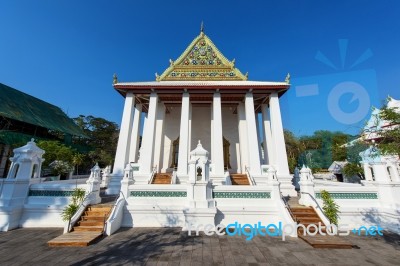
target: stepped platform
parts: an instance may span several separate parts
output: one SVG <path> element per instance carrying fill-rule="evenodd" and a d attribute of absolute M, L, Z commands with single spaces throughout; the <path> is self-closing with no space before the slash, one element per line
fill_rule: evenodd
<path fill-rule="evenodd" d="M 74 226 L 72 229 L 72 232 L 67 233 L 53 239 L 48 242 L 48 246 L 53 247 L 65 247 L 69 246 L 80 247 L 87 246 L 103 236 L 104 225 L 112 209 L 113 205 L 109 203 L 104 204 L 90 205 L 83 213 L 80 219 Z"/>
<path fill-rule="evenodd" d="M 82 231 L 74 231 L 57 237 L 47 242 L 48 246 L 51 247 L 82 247 L 87 246 L 91 244 L 98 239 L 102 237 L 102 232 L 94 231 L 96 232 Z"/>
<path fill-rule="evenodd" d="M 355 246 L 347 240 L 339 236 L 325 236 L 318 234 L 314 236 L 304 236 L 299 234 L 298 237 L 300 238 L 310 245 L 314 248 L 320 248 L 341 249 L 351 249 Z"/>

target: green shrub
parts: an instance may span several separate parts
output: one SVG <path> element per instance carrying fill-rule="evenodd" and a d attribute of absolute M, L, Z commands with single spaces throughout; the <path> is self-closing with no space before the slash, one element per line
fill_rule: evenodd
<path fill-rule="evenodd" d="M 329 220 L 331 224 L 333 224 L 338 225 L 338 221 L 339 217 L 338 214 L 340 213 L 339 208 L 339 207 L 335 202 L 331 196 L 326 190 L 322 190 L 321 193 L 321 197 L 323 201 L 323 210 L 326 216 Z"/>
<path fill-rule="evenodd" d="M 80 188 L 75 188 L 72 194 L 71 203 L 64 208 L 62 213 L 61 216 L 63 221 L 69 221 L 72 217 L 77 211 L 79 207 L 79 206 L 83 201 L 85 197 L 86 193 L 86 192 L 84 189 Z"/>

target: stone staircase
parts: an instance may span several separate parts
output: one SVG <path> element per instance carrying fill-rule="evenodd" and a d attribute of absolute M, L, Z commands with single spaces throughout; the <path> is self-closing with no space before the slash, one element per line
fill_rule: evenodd
<path fill-rule="evenodd" d="M 47 245 L 51 247 L 74 246 L 87 246 L 103 236 L 104 225 L 114 205 L 109 203 L 107 204 L 100 204 L 88 206 L 82 215 L 79 221 L 73 226 L 72 232 L 64 234 L 49 241 Z"/>
<path fill-rule="evenodd" d="M 231 174 L 230 178 L 231 180 L 232 185 L 250 185 L 248 178 L 246 174 Z"/>
<path fill-rule="evenodd" d="M 167 173 L 156 173 L 152 181 L 152 184 L 171 184 L 172 177 L 171 174 Z"/>

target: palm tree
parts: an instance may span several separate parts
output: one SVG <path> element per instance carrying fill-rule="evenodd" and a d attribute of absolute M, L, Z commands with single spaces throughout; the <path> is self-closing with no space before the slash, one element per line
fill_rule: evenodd
<path fill-rule="evenodd" d="M 84 155 L 79 153 L 77 153 L 73 155 L 72 163 L 73 161 L 73 163 L 76 167 L 76 173 L 78 176 L 78 166 L 82 164 L 84 159 Z"/>

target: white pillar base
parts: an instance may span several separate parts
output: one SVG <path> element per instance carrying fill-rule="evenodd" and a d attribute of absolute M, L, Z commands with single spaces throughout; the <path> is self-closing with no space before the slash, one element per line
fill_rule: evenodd
<path fill-rule="evenodd" d="M 277 176 L 278 180 L 281 184 L 280 188 L 283 195 L 286 196 L 296 197 L 297 196 L 297 192 L 294 185 L 293 184 L 292 179 L 293 181 L 293 177 L 292 175 L 280 176 L 279 175 Z"/>
<path fill-rule="evenodd" d="M 121 181 L 123 177 L 123 175 L 122 173 L 118 175 L 111 174 L 109 177 L 109 181 L 108 186 L 105 192 L 106 195 L 114 195 L 119 194 L 121 187 Z"/>

